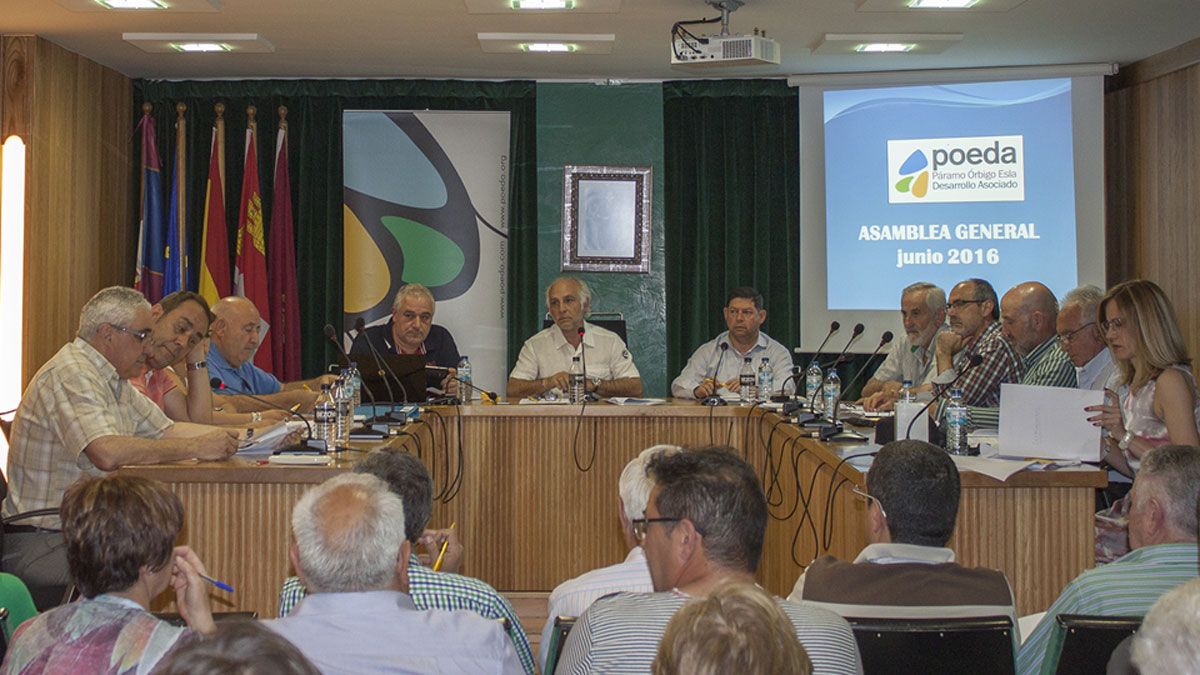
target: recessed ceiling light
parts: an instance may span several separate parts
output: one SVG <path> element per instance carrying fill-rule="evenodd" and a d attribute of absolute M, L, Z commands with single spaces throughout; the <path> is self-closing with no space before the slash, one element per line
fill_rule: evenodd
<path fill-rule="evenodd" d="M 524 51 L 531 52 L 554 53 L 568 53 L 576 50 L 576 46 L 571 44 L 559 43 L 525 43 L 520 46 Z"/>
<path fill-rule="evenodd" d="M 194 53 L 199 52 L 224 52 L 231 51 L 231 46 L 218 43 L 180 43 L 171 45 L 177 51 Z"/>
<path fill-rule="evenodd" d="M 856 46 L 854 51 L 864 53 L 895 53 L 911 51 L 916 45 L 903 43 L 868 43 Z"/>
<path fill-rule="evenodd" d="M 575 3 L 571 0 L 512 0 L 512 8 L 516 10 L 540 10 L 563 9 L 573 9 Z"/>
<path fill-rule="evenodd" d="M 979 0 L 911 0 L 908 5 L 910 8 L 925 9 L 963 9 L 971 7 L 978 3 Z"/>
<path fill-rule="evenodd" d="M 97 3 L 109 9 L 120 10 L 155 9 L 164 9 L 168 6 L 159 0 L 96 0 Z"/>

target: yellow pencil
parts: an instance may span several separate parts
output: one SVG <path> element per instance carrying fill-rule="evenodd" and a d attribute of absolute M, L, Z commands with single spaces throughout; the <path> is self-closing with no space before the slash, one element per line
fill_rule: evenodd
<path fill-rule="evenodd" d="M 443 561 L 449 542 L 448 536 L 441 547 L 439 554 L 432 567 L 433 571 L 439 571 Z M 450 530 L 453 530 L 456 526 L 456 521 L 451 524 Z"/>

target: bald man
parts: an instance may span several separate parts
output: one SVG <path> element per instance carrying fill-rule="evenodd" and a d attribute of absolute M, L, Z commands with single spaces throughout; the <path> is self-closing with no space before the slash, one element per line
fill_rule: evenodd
<path fill-rule="evenodd" d="M 1056 331 L 1059 308 L 1054 294 L 1043 284 L 1033 281 L 1017 284 L 1001 298 L 1001 332 L 1024 362 L 1024 372 L 1018 383 L 1027 385 L 1075 388 L 1077 383 L 1075 367 L 1060 345 Z M 975 428 L 999 428 L 999 407 L 970 407 L 971 426 Z"/>
<path fill-rule="evenodd" d="M 222 386 L 213 387 L 215 392 L 221 394 L 251 394 L 263 399 L 272 405 L 243 396 L 225 400 L 242 412 L 269 409 L 273 406 L 287 408 L 299 404 L 302 411 L 311 410 L 322 383 L 334 381 L 333 375 L 324 375 L 310 380 L 282 383 L 273 375 L 254 365 L 252 360 L 261 340 L 261 317 L 255 305 L 244 297 L 230 296 L 220 300 L 212 308 L 214 319 L 211 325 L 211 343 L 207 358 L 206 366 L 212 377 L 220 380 Z"/>

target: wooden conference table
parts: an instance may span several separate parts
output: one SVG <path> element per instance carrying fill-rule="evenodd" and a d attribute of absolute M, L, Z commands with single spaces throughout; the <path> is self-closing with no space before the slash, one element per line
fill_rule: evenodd
<path fill-rule="evenodd" d="M 503 592 L 548 592 L 564 579 L 622 560 L 626 554 L 617 519 L 617 481 L 623 466 L 641 450 L 658 442 L 692 446 L 714 443 L 733 445 L 758 470 L 771 512 L 759 574 L 760 584 L 785 597 L 807 562 L 824 553 L 852 560 L 866 543 L 861 524 L 866 503 L 850 491 L 864 483 L 864 474 L 842 462 L 834 449 L 808 437 L 773 413 L 733 406 L 713 408 L 679 402 L 661 406 L 635 407 L 596 403 L 581 407 L 557 405 L 476 405 L 431 408 L 422 420 L 389 441 L 419 454 L 433 474 L 436 495 L 430 527 L 456 526 L 466 550 L 462 572 L 483 579 Z M 236 586 L 234 594 L 215 593 L 214 611 L 254 610 L 262 617 L 275 617 L 280 581 L 289 574 L 290 511 L 306 488 L 351 468 L 364 452 L 346 452 L 328 467 L 268 466 L 242 459 L 125 468 L 122 472 L 162 480 L 182 498 L 186 513 L 182 542 L 195 548 L 213 575 Z M 1019 472 L 1004 482 L 970 472 L 962 474 L 962 498 L 955 535 L 950 544 L 962 564 L 1003 570 L 1013 586 L 1019 615 L 1045 609 L 1070 579 L 1093 565 L 1093 489 L 1107 483 L 1102 471 Z"/>

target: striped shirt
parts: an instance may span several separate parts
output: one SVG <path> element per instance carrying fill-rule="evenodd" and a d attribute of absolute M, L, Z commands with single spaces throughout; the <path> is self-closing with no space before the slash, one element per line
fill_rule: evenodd
<path fill-rule="evenodd" d="M 618 593 L 598 600 L 583 614 L 568 636 L 556 673 L 583 675 L 590 673 L 649 673 L 670 617 L 690 599 L 685 594 L 673 591 L 656 593 Z M 799 639 L 813 664 L 813 673 L 862 673 L 856 641 L 848 623 L 834 613 L 807 603 L 796 603 L 777 598 L 779 605 L 792 621 Z"/>
<path fill-rule="evenodd" d="M 1196 543 L 1173 543 L 1145 546 L 1135 550 L 1109 564 L 1085 571 L 1068 584 L 1023 645 L 1018 656 L 1018 673 L 1031 674 L 1040 672 L 1047 657 L 1054 658 L 1047 651 L 1059 614 L 1077 614 L 1107 616 L 1144 616 L 1159 597 L 1170 589 L 1197 577 L 1198 548 Z"/>
<path fill-rule="evenodd" d="M 578 617 L 599 598 L 620 591 L 646 593 L 654 591 L 643 548 L 638 546 L 631 549 L 624 562 L 594 570 L 560 584 L 549 596 L 547 620 L 539 647 L 539 662 L 544 668 L 554 628 L 554 619 L 559 616 Z"/>
<path fill-rule="evenodd" d="M 526 633 L 517 614 L 509 602 L 489 584 L 475 578 L 444 572 L 436 572 L 421 564 L 417 556 L 411 555 L 409 561 L 409 594 L 418 610 L 467 610 L 493 620 L 507 619 L 510 625 L 509 635 L 522 666 L 528 675 L 534 675 L 533 657 Z M 290 577 L 285 580 L 280 592 L 278 617 L 287 617 L 306 595 L 306 590 L 298 577 Z"/>
<path fill-rule="evenodd" d="M 1019 383 L 1025 385 L 1076 388 L 1077 384 L 1076 369 L 1058 342 L 1057 335 L 1053 336 L 1031 351 L 1024 359 L 1025 372 L 1021 377 Z M 971 427 L 978 428 L 995 429 L 999 427 L 1000 407 L 980 407 L 970 406 L 969 410 Z"/>

